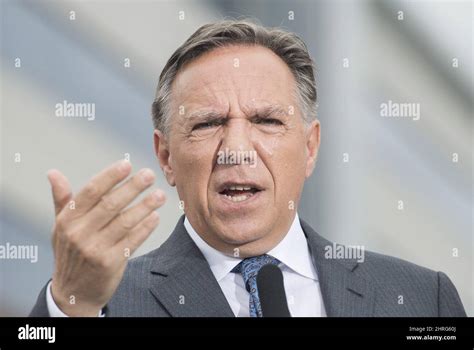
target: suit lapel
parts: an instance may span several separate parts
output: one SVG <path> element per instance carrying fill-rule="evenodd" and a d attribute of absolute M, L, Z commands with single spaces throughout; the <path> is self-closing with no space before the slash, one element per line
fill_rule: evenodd
<path fill-rule="evenodd" d="M 182 216 L 170 237 L 157 251 L 156 256 L 150 272 L 153 276 L 150 291 L 158 301 L 172 317 L 234 317 L 233 313 L 205 258 L 187 233 L 184 227 L 184 216 Z M 317 271 L 322 295 L 327 315 L 331 317 L 365 317 L 373 315 L 375 296 L 374 287 L 367 278 L 357 274 L 359 262 L 349 259 L 329 259 L 325 257 L 325 248 L 333 244 L 317 234 L 308 224 L 301 220 L 301 224 L 306 236 Z"/>
<path fill-rule="evenodd" d="M 308 224 L 301 220 L 301 224 L 307 238 L 317 272 L 327 316 L 332 317 L 365 317 L 372 316 L 374 307 L 375 295 L 374 288 L 367 279 L 357 274 L 359 264 L 356 260 L 348 259 L 331 259 L 325 257 L 326 247 L 334 245 L 333 244 L 317 234 Z"/>
<path fill-rule="evenodd" d="M 204 256 L 189 236 L 184 227 L 184 216 L 182 216 L 170 237 L 159 249 L 155 260 L 150 271 L 153 275 L 151 292 L 160 304 L 174 317 L 233 317 L 234 315 Z"/>

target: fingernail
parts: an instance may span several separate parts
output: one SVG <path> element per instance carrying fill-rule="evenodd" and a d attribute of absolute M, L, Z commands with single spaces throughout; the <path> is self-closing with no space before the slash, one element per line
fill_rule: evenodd
<path fill-rule="evenodd" d="M 142 170 L 141 171 L 141 177 L 143 181 L 144 184 L 149 184 L 153 182 L 154 180 L 154 174 L 152 170 L 148 169 L 144 169 Z"/>
<path fill-rule="evenodd" d="M 150 215 L 150 219 L 153 223 L 154 222 L 158 221 L 159 217 L 158 213 L 155 211 L 153 211 Z"/>
<path fill-rule="evenodd" d="M 158 202 L 162 202 L 165 198 L 165 197 L 162 191 L 160 190 L 155 190 L 153 193 L 153 195 Z"/>
<path fill-rule="evenodd" d="M 130 170 L 131 166 L 130 162 L 126 160 L 122 160 L 121 162 L 120 160 L 119 169 L 120 171 L 125 172 Z"/>

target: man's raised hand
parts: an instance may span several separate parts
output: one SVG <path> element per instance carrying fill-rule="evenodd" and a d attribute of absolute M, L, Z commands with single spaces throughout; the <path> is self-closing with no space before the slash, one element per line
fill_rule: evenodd
<path fill-rule="evenodd" d="M 57 170 L 50 170 L 47 175 L 51 184 L 56 215 L 52 240 L 55 259 L 55 264 L 52 282 L 52 295 L 55 302 L 62 311 L 69 316 L 96 316 L 111 298 L 122 278 L 129 257 L 146 239 L 157 226 L 160 219 L 156 210 L 164 204 L 165 196 L 162 190 L 155 190 L 138 203 L 130 207 L 127 207 L 136 197 L 154 183 L 155 176 L 152 170 L 145 168 L 119 185 L 131 173 L 131 165 L 128 161 L 122 160 L 108 167 L 92 178 L 84 188 L 74 196 L 67 178 Z"/>

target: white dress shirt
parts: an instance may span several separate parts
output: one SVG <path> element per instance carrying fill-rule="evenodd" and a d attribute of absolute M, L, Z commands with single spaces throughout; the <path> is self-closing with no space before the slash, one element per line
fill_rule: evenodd
<path fill-rule="evenodd" d="M 284 280 L 284 286 L 290 312 L 293 317 L 322 317 L 326 316 L 316 270 L 312 260 L 308 245 L 297 214 L 289 230 L 289 231 L 280 243 L 267 253 L 282 262 L 279 266 L 282 271 Z M 246 289 L 242 274 L 231 272 L 233 268 L 239 264 L 242 259 L 226 255 L 207 244 L 197 233 L 191 225 L 187 218 L 185 218 L 184 225 L 189 235 L 203 254 L 210 266 L 212 272 L 219 284 L 235 316 L 240 317 L 249 317 L 249 294 Z M 48 310 L 51 317 L 69 317 L 59 309 L 54 301 L 51 291 L 51 281 L 47 287 L 47 293 L 46 297 Z M 102 313 L 98 315 L 104 317 Z"/>
<path fill-rule="evenodd" d="M 290 312 L 293 317 L 321 317 L 326 315 L 316 269 L 313 263 L 309 248 L 297 214 L 289 230 L 289 231 L 280 243 L 267 253 L 281 262 L 279 266 L 282 271 L 284 280 L 284 286 Z M 231 272 L 233 268 L 239 264 L 242 259 L 226 255 L 207 244 L 196 232 L 186 217 L 184 225 L 188 233 L 203 254 L 210 266 L 211 270 L 219 284 L 235 316 L 240 317 L 249 317 L 249 294 L 246 289 L 242 274 Z"/>

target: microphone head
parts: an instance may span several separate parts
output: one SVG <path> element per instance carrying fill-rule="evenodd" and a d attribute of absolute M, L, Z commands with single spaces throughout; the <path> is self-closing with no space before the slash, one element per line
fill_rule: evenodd
<path fill-rule="evenodd" d="M 259 271 L 257 277 L 257 286 L 260 302 L 262 309 L 263 317 L 291 317 L 287 303 L 283 280 L 283 274 L 279 267 L 271 264 L 269 264 L 262 267 Z"/>

